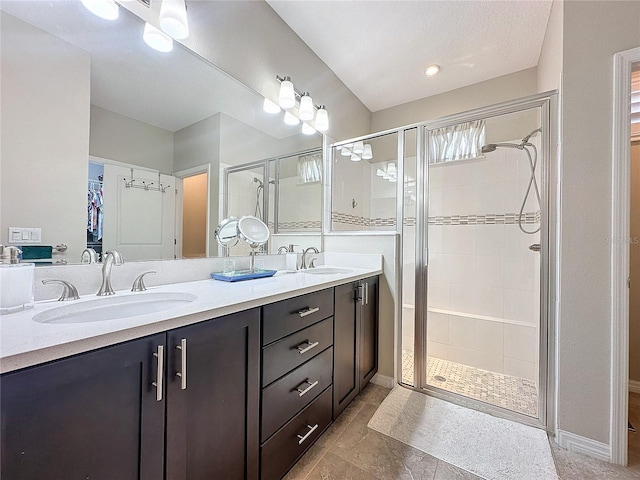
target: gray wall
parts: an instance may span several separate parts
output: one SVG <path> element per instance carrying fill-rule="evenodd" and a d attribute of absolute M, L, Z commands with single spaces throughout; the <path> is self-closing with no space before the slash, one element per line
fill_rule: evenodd
<path fill-rule="evenodd" d="M 89 133 L 90 55 L 85 52 L 4 13 L 0 13 L 2 53 L 1 86 L 1 121 L 0 232 L 0 244 L 7 241 L 8 227 L 38 227 L 42 229 L 42 244 L 53 245 L 64 243 L 70 247 L 64 254 L 57 254 L 56 259 L 78 261 L 86 243 L 85 227 L 87 220 L 86 211 Z M 78 227 L 69 229 L 70 224 Z"/>
<path fill-rule="evenodd" d="M 441 94 L 425 98 L 373 113 L 371 123 L 373 132 L 438 118 L 457 113 L 531 95 L 537 91 L 537 78 L 536 67 L 503 76 Z"/>
<path fill-rule="evenodd" d="M 612 60 L 614 53 L 639 46 L 640 40 L 640 2 L 597 1 L 591 2 L 565 1 L 563 27 L 562 108 L 561 235 L 560 309 L 558 337 L 558 428 L 608 445 L 610 430 L 609 417 L 611 384 L 610 340 L 611 326 L 610 271 L 611 267 L 609 242 L 611 219 L 611 208 L 613 96 Z"/>
<path fill-rule="evenodd" d="M 91 104 L 91 120 L 89 153 L 94 156 L 159 170 L 163 174 L 171 175 L 173 171 L 173 156 L 174 152 L 173 139 L 173 132 L 168 131 L 105 109 Z"/>

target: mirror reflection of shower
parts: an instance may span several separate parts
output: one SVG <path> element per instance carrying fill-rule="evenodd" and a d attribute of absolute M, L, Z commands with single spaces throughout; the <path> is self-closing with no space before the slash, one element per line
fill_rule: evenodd
<path fill-rule="evenodd" d="M 256 201 L 253 215 L 257 218 L 264 221 L 263 210 L 263 205 L 262 207 L 263 199 L 263 193 L 264 189 L 263 182 L 259 178 L 255 177 L 253 179 L 254 183 L 257 183 L 258 185 L 256 189 Z M 275 185 L 275 180 L 270 180 L 268 184 Z"/>
<path fill-rule="evenodd" d="M 498 148 L 513 148 L 523 150 L 527 155 L 530 168 L 530 178 L 528 184 L 521 206 L 518 217 L 518 225 L 521 231 L 526 234 L 534 234 L 540 232 L 540 223 L 536 229 L 531 231 L 524 228 L 523 223 L 525 205 L 530 195 L 532 186 L 535 192 L 538 203 L 538 208 L 541 209 L 541 201 L 539 189 L 535 175 L 538 158 L 537 149 L 534 144 L 528 141 L 537 133 L 542 133 L 541 128 L 537 128 L 523 138 L 519 144 L 511 143 L 493 143 L 483 145 L 481 150 L 484 154 L 493 152 Z M 531 150 L 534 153 L 532 158 Z"/>

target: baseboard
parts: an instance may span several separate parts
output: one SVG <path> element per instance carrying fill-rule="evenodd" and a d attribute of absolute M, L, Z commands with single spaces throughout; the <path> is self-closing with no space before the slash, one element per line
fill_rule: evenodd
<path fill-rule="evenodd" d="M 556 438 L 558 445 L 572 452 L 583 454 L 607 462 L 611 462 L 612 454 L 610 445 L 606 444 L 584 437 L 568 432 L 558 430 Z"/>
<path fill-rule="evenodd" d="M 374 375 L 371 380 L 370 382 L 380 386 L 382 386 L 386 388 L 392 388 L 395 386 L 395 382 L 393 377 L 389 377 L 378 373 L 378 374 Z"/>
<path fill-rule="evenodd" d="M 629 380 L 629 388 L 628 386 L 629 392 L 637 393 L 640 393 L 640 381 L 633 380 Z"/>

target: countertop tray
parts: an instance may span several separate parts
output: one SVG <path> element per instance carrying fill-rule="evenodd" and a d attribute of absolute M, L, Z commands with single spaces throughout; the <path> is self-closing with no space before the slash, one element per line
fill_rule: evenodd
<path fill-rule="evenodd" d="M 253 273 L 248 270 L 243 270 L 241 271 L 237 271 L 231 274 L 217 273 L 211 273 L 211 277 L 216 280 L 224 281 L 229 282 L 234 282 L 255 279 L 260 278 L 264 278 L 273 276 L 278 271 L 274 270 L 255 270 Z"/>

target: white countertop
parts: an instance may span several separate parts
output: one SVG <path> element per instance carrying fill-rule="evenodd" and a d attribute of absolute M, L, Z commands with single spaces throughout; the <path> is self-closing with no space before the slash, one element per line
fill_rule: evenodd
<path fill-rule="evenodd" d="M 196 295 L 197 299 L 190 303 L 158 312 L 119 319 L 67 324 L 56 324 L 38 323 L 32 319 L 35 314 L 63 305 L 78 304 L 98 298 L 94 295 L 83 295 L 80 300 L 69 302 L 50 300 L 36 302 L 33 309 L 0 316 L 0 374 L 130 340 L 271 303 L 288 298 L 320 290 L 382 273 L 382 268 L 361 268 L 340 266 L 349 269 L 350 273 L 323 275 L 308 274 L 303 270 L 295 273 L 279 272 L 274 277 L 230 283 L 213 280 L 205 280 L 151 287 L 142 293 L 159 292 L 180 292 Z M 118 291 L 116 295 L 141 295 L 128 291 Z"/>

